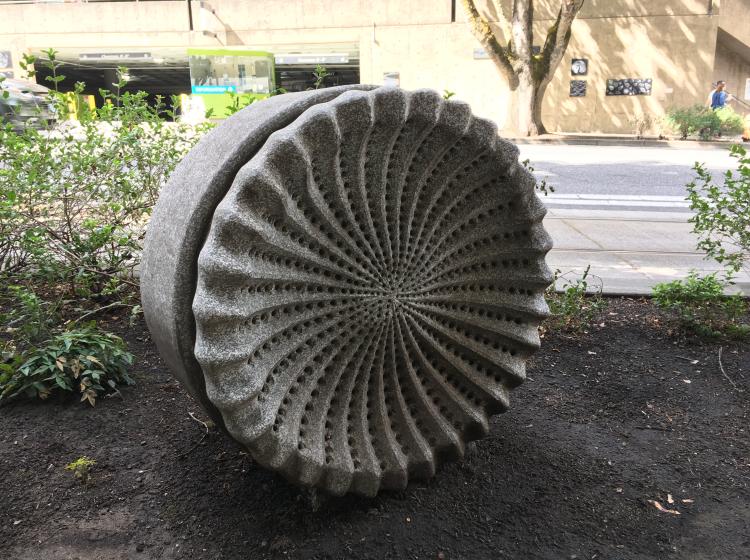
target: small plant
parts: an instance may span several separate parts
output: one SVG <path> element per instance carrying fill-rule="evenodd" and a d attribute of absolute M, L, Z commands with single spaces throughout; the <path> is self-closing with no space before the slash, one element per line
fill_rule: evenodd
<path fill-rule="evenodd" d="M 745 148 L 739 145 L 733 145 L 729 154 L 739 162 L 736 172 L 729 170 L 724 174 L 723 186 L 714 185 L 711 173 L 700 163 L 696 163 L 694 167 L 698 177 L 686 186 L 688 193 L 687 199 L 695 215 L 688 220 L 693 224 L 693 232 L 699 236 L 698 248 L 706 252 L 708 256 L 725 266 L 728 280 L 742 269 L 748 269 L 750 265 L 750 158 Z"/>
<path fill-rule="evenodd" d="M 655 119 L 651 115 L 644 113 L 637 113 L 630 119 L 630 123 L 633 127 L 634 133 L 636 138 L 640 139 L 644 137 L 646 130 L 655 124 Z"/>
<path fill-rule="evenodd" d="M 603 298 L 601 282 L 592 290 L 591 281 L 593 277 L 590 273 L 590 265 L 588 265 L 582 274 L 573 280 L 566 278 L 571 273 L 562 274 L 560 270 L 556 270 L 553 283 L 546 292 L 546 298 L 552 316 L 546 321 L 546 325 L 553 330 L 580 332 L 590 328 L 597 314 L 606 307 L 606 302 Z M 562 281 L 561 291 L 556 290 L 557 281 Z"/>
<path fill-rule="evenodd" d="M 442 97 L 444 100 L 448 100 L 455 96 L 457 94 L 456 93 L 447 89 L 444 89 Z"/>
<path fill-rule="evenodd" d="M 22 348 L 33 345 L 49 337 L 55 324 L 59 321 L 59 301 L 46 301 L 38 296 L 34 291 L 24 286 L 10 285 L 4 290 L 0 289 L 0 308 L 4 308 L 8 311 L 0 314 L 0 324 L 4 325 L 6 334 L 11 335 L 12 342 L 8 343 L 7 347 Z"/>
<path fill-rule="evenodd" d="M 546 179 L 542 179 L 541 181 L 537 181 L 535 177 L 535 189 L 540 192 L 546 197 L 549 193 L 555 193 L 555 187 L 547 183 Z M 529 158 L 524 160 L 519 163 L 533 176 L 535 169 L 530 163 Z"/>
<path fill-rule="evenodd" d="M 314 89 L 320 89 L 324 84 L 326 78 L 331 75 L 324 66 L 318 64 L 315 69 L 313 73 L 313 77 L 315 78 Z"/>
<path fill-rule="evenodd" d="M 230 102 L 225 108 L 225 116 L 230 116 L 255 102 L 258 99 L 251 94 L 246 93 L 241 95 L 234 92 L 229 92 Z"/>
<path fill-rule="evenodd" d="M 672 312 L 682 329 L 707 337 L 715 337 L 726 336 L 732 338 L 744 338 L 750 335 L 750 325 L 742 323 L 742 319 L 748 310 L 747 304 L 740 295 L 728 296 L 724 294 L 725 282 L 720 281 L 715 273 L 700 278 L 694 270 L 687 279 L 657 284 L 653 290 L 654 301 L 659 308 Z"/>
<path fill-rule="evenodd" d="M 0 402 L 24 394 L 46 400 L 55 389 L 81 394 L 81 402 L 86 401 L 94 407 L 97 396 L 117 391 L 117 384 L 134 384 L 126 369 L 133 363 L 133 356 L 126 350 L 124 342 L 117 336 L 99 330 L 93 322 L 77 329 L 65 331 L 54 336 L 45 343 L 15 356 L 11 366 L 0 369 Z"/>
<path fill-rule="evenodd" d="M 85 484 L 89 481 L 92 467 L 96 464 L 96 461 L 86 456 L 82 456 L 75 460 L 65 466 L 65 470 L 71 471 L 75 477 L 83 484 Z"/>

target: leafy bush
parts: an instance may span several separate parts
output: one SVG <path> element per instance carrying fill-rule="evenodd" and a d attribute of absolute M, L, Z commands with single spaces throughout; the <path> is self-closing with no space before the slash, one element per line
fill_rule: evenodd
<path fill-rule="evenodd" d="M 40 280 L 69 286 L 72 295 L 80 297 L 117 292 L 124 284 L 120 279 L 133 282 L 132 268 L 137 267 L 146 224 L 160 189 L 175 166 L 200 137 L 200 131 L 187 125 L 165 122 L 160 117 L 164 105 L 148 106 L 143 92 L 118 97 L 119 107 L 105 105 L 106 109 L 84 121 L 70 121 L 51 131 L 28 129 L 18 133 L 8 126 L 0 131 L 0 273 L 29 273 Z"/>
<path fill-rule="evenodd" d="M 111 392 L 116 392 L 118 384 L 133 384 L 127 373 L 127 367 L 132 364 L 133 356 L 126 350 L 124 342 L 118 336 L 98 330 L 95 324 L 91 323 L 78 329 L 65 331 L 55 335 L 45 343 L 13 356 L 11 361 L 0 363 L 0 402 L 22 394 L 45 399 L 56 389 L 81 394 L 81 401 L 87 401 L 93 406 L 98 396 Z"/>
<path fill-rule="evenodd" d="M 693 232 L 699 236 L 698 248 L 705 251 L 707 255 L 725 266 L 729 277 L 743 269 L 747 270 L 750 264 L 750 159 L 745 148 L 739 145 L 731 147 L 731 156 L 738 160 L 738 166 L 736 172 L 726 171 L 722 187 L 715 185 L 711 174 L 702 164 L 696 163 L 694 167 L 698 177 L 686 186 L 690 205 L 695 214 L 690 220 L 693 225 Z"/>
<path fill-rule="evenodd" d="M 658 307 L 673 312 L 682 328 L 700 335 L 713 337 L 722 335 L 737 338 L 741 338 L 750 334 L 750 325 L 742 323 L 742 319 L 748 310 L 747 304 L 740 295 L 728 296 L 724 294 L 725 283 L 718 279 L 716 273 L 701 277 L 692 271 L 686 280 L 676 280 L 672 282 L 657 284 L 653 290 L 654 301 Z"/>
<path fill-rule="evenodd" d="M 150 103 L 145 92 L 122 92 L 126 82 L 121 78 L 111 90 L 100 90 L 103 106 L 93 110 L 81 102 L 84 84 L 77 83 L 73 92 L 61 93 L 56 90 L 63 79 L 53 50 L 49 49 L 42 64 L 50 70 L 50 97 L 60 124 L 44 131 L 0 122 L 0 370 L 0 401 L 24 394 L 45 398 L 54 390 L 75 392 L 92 405 L 100 394 L 115 391 L 118 383 L 132 383 L 125 370 L 132 360 L 122 340 L 91 325 L 78 327 L 79 322 L 104 310 L 125 305 L 137 311 L 136 275 L 148 218 L 165 181 L 182 158 L 210 126 L 172 122 L 176 116 L 160 96 Z M 21 64 L 33 78 L 35 58 L 26 54 Z M 180 102 L 173 97 L 172 108 Z"/>
<path fill-rule="evenodd" d="M 551 315 L 544 324 L 549 328 L 555 330 L 579 332 L 590 328 L 597 314 L 601 312 L 606 306 L 606 302 L 602 296 L 601 282 L 594 290 L 590 290 L 592 276 L 588 265 L 581 276 L 570 281 L 560 270 L 555 270 L 555 282 L 547 289 L 546 298 L 550 309 Z M 555 285 L 562 279 L 562 290 L 558 292 Z"/>
<path fill-rule="evenodd" d="M 742 116 L 737 113 L 729 106 L 725 106 L 725 107 L 715 110 L 714 113 L 718 118 L 720 123 L 718 130 L 719 134 L 728 136 L 742 133 L 744 129 L 744 120 Z"/>
<path fill-rule="evenodd" d="M 742 117 L 729 107 L 725 107 L 715 111 L 708 107 L 700 105 L 695 105 L 690 107 L 670 109 L 667 114 L 667 121 L 680 135 L 682 139 L 686 139 L 689 135 L 697 134 L 703 139 L 708 139 L 719 134 L 728 135 L 738 134 L 743 131 L 744 125 Z"/>

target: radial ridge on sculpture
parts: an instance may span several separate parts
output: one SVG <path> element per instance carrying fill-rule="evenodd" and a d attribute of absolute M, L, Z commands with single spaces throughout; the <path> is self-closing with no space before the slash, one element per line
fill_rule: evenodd
<path fill-rule="evenodd" d="M 206 395 L 221 414 L 228 432 L 251 451 L 257 461 L 299 483 L 321 487 L 337 495 L 351 491 L 372 496 L 381 488 L 403 488 L 410 478 L 430 478 L 439 462 L 462 456 L 466 442 L 488 433 L 488 417 L 508 408 L 508 391 L 524 380 L 526 359 L 540 346 L 536 327 L 547 311 L 542 292 L 551 280 L 544 258 L 551 245 L 541 223 L 545 210 L 534 193 L 534 180 L 517 162 L 517 149 L 499 138 L 493 123 L 473 117 L 467 104 L 443 101 L 435 92 L 382 88 L 369 91 L 351 91 L 312 107 L 275 132 L 241 169 L 215 210 L 199 258 L 193 310 L 196 323 L 195 355 L 205 376 Z"/>

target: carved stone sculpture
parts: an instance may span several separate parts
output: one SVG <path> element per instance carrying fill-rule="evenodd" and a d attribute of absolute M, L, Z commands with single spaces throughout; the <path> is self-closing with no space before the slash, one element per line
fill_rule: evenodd
<path fill-rule="evenodd" d="M 248 107 L 214 130 L 191 151 L 166 186 L 149 226 L 142 279 L 143 306 L 151 332 L 165 360 L 193 396 L 261 464 L 300 484 L 319 487 L 337 495 L 352 492 L 373 496 L 381 488 L 403 488 L 410 478 L 430 478 L 440 462 L 461 457 L 467 442 L 487 434 L 489 416 L 507 409 L 509 390 L 524 381 L 526 360 L 539 346 L 537 327 L 547 310 L 542 293 L 551 280 L 544 258 L 552 244 L 541 223 L 545 211 L 534 192 L 534 180 L 518 162 L 517 148 L 499 138 L 493 123 L 473 117 L 467 104 L 443 100 L 434 92 L 355 86 L 284 95 Z"/>

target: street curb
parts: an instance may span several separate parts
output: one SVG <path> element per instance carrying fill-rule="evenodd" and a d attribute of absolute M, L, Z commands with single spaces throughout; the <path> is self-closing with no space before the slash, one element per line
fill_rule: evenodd
<path fill-rule="evenodd" d="M 679 149 L 702 149 L 729 150 L 732 145 L 739 142 L 723 141 L 712 142 L 685 140 L 667 140 L 627 138 L 585 137 L 561 137 L 554 137 L 520 138 L 504 137 L 504 139 L 518 145 L 577 145 L 600 146 L 643 147 L 655 147 Z"/>

